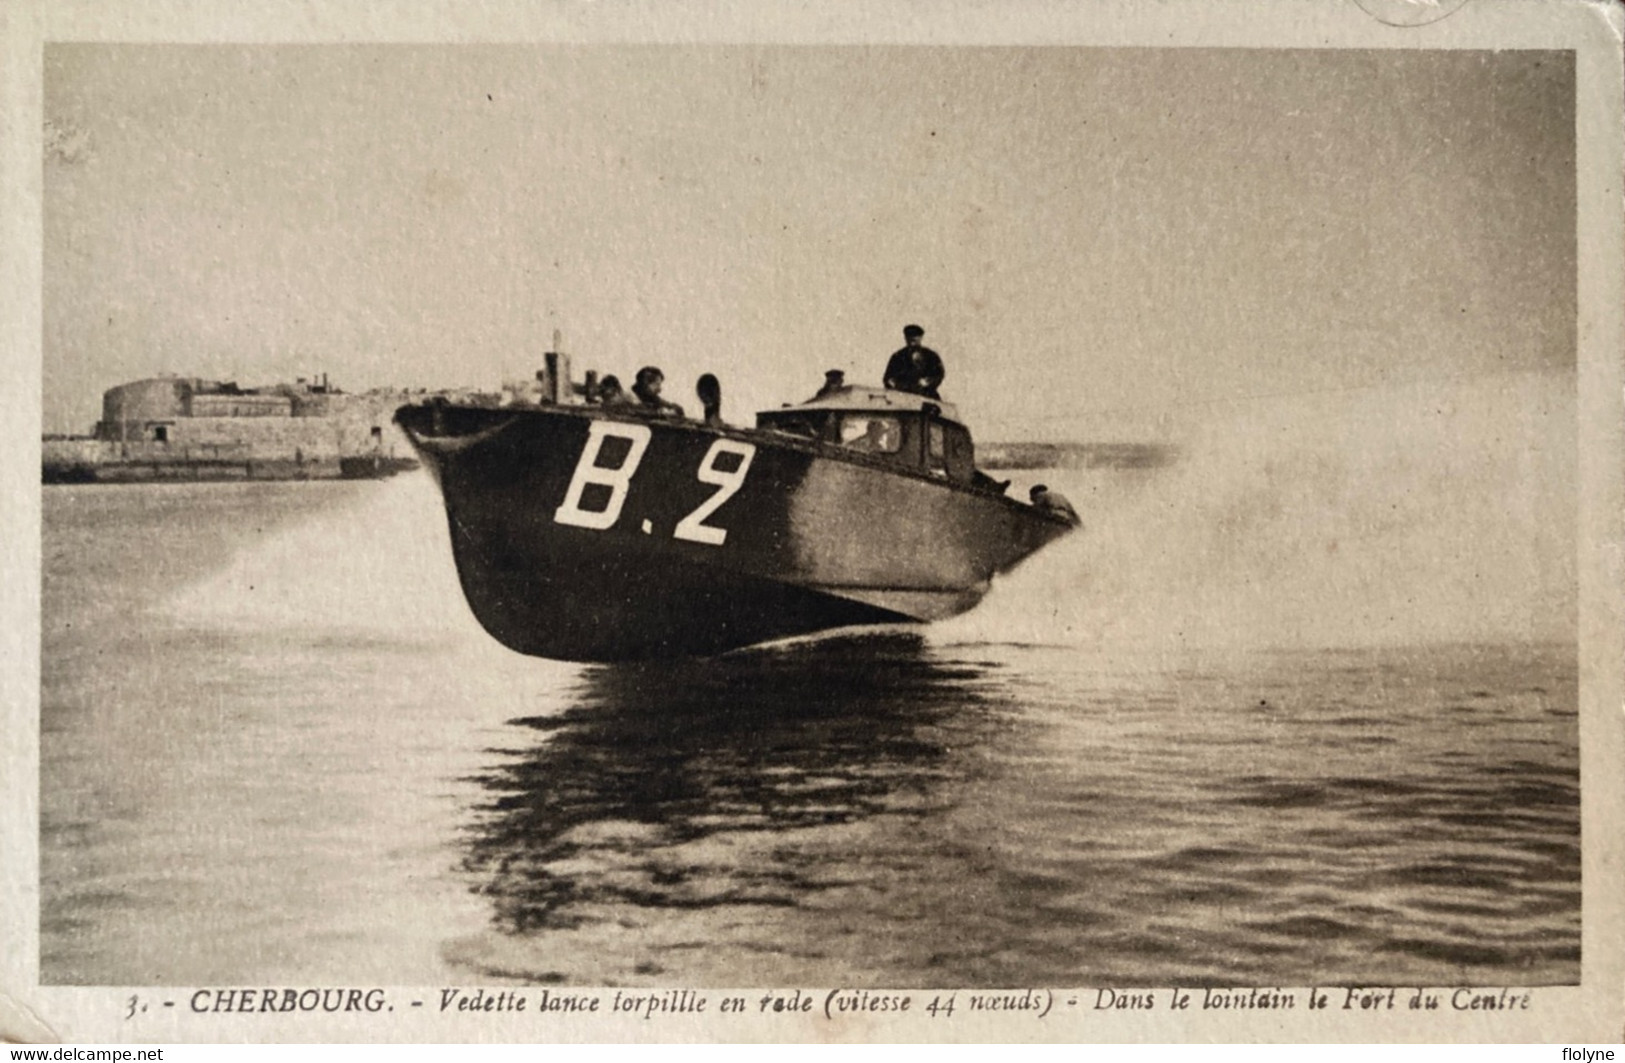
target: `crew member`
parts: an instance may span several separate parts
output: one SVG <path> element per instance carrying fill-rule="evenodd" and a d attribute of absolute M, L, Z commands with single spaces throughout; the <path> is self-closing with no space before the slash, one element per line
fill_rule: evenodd
<path fill-rule="evenodd" d="M 838 369 L 826 370 L 824 382 L 814 396 L 815 400 L 833 393 L 845 387 L 844 371 Z"/>
<path fill-rule="evenodd" d="M 1074 525 L 1081 524 L 1081 520 L 1075 509 L 1065 497 L 1049 489 L 1046 485 L 1039 484 L 1032 487 L 1030 491 L 1030 500 L 1034 506 L 1047 512 L 1062 516 Z"/>
<path fill-rule="evenodd" d="M 604 407 L 623 407 L 632 404 L 633 400 L 625 393 L 619 380 L 615 375 L 606 375 L 598 384 L 597 393 L 598 400 Z"/>
<path fill-rule="evenodd" d="M 706 373 L 699 377 L 696 384 L 696 393 L 702 404 L 703 410 L 703 421 L 707 426 L 718 427 L 724 424 L 721 414 L 722 396 L 719 380 L 714 374 Z"/>
<path fill-rule="evenodd" d="M 938 388 L 945 376 L 943 362 L 937 353 L 921 344 L 924 328 L 911 324 L 904 327 L 905 346 L 894 353 L 888 361 L 884 375 L 884 383 L 887 388 L 909 392 L 939 400 Z"/>
<path fill-rule="evenodd" d="M 664 376 L 663 372 L 655 366 L 646 366 L 637 372 L 632 390 L 641 412 L 659 416 L 684 417 L 684 412 L 680 406 L 661 398 Z"/>
<path fill-rule="evenodd" d="M 973 469 L 972 476 L 972 485 L 978 488 L 1000 494 L 1004 493 L 1011 483 L 1010 479 L 998 480 L 979 469 Z"/>

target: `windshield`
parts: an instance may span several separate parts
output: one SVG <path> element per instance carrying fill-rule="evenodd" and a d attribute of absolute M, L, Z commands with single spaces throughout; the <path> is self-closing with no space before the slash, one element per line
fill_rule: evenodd
<path fill-rule="evenodd" d="M 862 415 L 844 417 L 841 424 L 840 441 L 842 446 L 861 452 L 891 454 L 896 453 L 901 449 L 902 439 L 901 427 L 897 418 Z"/>

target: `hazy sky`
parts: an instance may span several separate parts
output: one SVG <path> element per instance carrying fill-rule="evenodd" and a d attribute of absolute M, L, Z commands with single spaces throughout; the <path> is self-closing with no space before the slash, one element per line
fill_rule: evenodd
<path fill-rule="evenodd" d="M 1312 51 L 918 47 L 49 45 L 45 52 L 44 428 L 86 431 L 109 385 L 166 371 L 259 384 L 327 371 L 342 387 L 489 385 L 533 371 L 557 326 L 577 365 L 627 375 L 644 363 L 662 364 L 680 401 L 701 371 L 721 374 L 731 420 L 811 393 L 828 367 L 874 383 L 905 322 L 919 322 L 949 367 L 944 396 L 959 402 L 981 438 L 1085 438 L 1209 401 L 1573 366 L 1576 354 L 1573 64 L 1556 52 Z"/>

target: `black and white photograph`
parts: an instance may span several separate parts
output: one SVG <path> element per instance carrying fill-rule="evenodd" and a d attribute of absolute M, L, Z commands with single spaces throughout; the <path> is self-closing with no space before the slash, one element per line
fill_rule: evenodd
<path fill-rule="evenodd" d="M 695 1021 L 710 1039 L 1180 1039 L 1176 1021 L 1224 1021 L 1232 1039 L 1282 1039 L 1321 1010 L 1360 1040 L 1611 1037 L 1604 1012 L 1578 1027 L 1581 999 L 1619 1005 L 1620 956 L 1599 943 L 1618 910 L 1620 785 L 1619 474 L 1619 112 L 1617 51 L 1584 44 L 1620 17 L 1580 3 L 1370 4 L 1303 5 L 1348 39 L 1321 41 L 1273 5 L 1274 32 L 1091 35 L 1083 10 L 934 33 L 917 7 L 876 32 L 632 29 L 612 11 L 528 33 L 68 32 L 35 42 L 36 277 L 10 305 L 23 388 L 10 483 L 30 501 L 6 522 L 13 586 L 7 758 L 33 804 L 7 808 L 8 831 L 31 849 L 5 926 L 18 998 L 112 986 L 69 1039 L 308 1040 L 309 1023 L 353 1023 L 361 1039 L 528 1039 L 657 1037 L 635 1021 Z"/>

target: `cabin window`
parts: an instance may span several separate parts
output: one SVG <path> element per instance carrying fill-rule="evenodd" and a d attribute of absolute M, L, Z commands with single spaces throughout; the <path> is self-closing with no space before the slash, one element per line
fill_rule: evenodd
<path fill-rule="evenodd" d="M 897 418 L 858 415 L 845 417 L 841 424 L 840 443 L 843 447 L 864 453 L 893 454 L 900 452 L 902 442 L 901 426 Z"/>
<path fill-rule="evenodd" d="M 821 418 L 775 415 L 770 417 L 758 416 L 758 426 L 782 433 L 816 439 L 820 437 L 823 419 Z"/>
<path fill-rule="evenodd" d="M 974 450 L 969 434 L 961 427 L 951 425 L 945 426 L 946 438 L 946 461 L 949 478 L 958 482 L 971 482 L 974 478 Z"/>
<path fill-rule="evenodd" d="M 947 467 L 945 433 L 943 425 L 933 421 L 928 428 L 928 452 L 927 469 L 934 475 L 947 476 Z"/>

